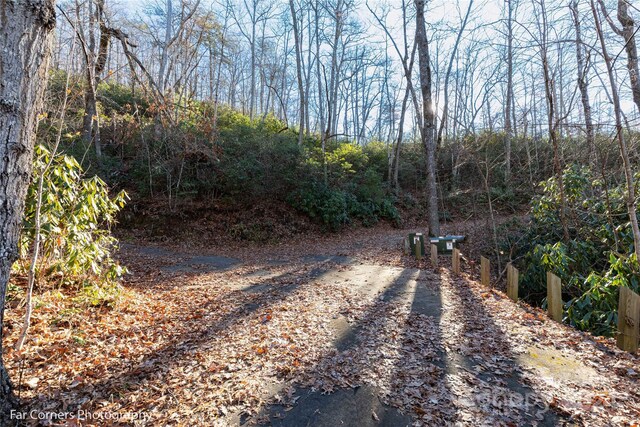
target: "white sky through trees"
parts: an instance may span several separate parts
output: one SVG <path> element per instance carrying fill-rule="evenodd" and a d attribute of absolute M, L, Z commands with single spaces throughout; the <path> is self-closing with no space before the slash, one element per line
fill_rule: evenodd
<path fill-rule="evenodd" d="M 506 79 L 506 20 L 503 0 L 475 0 L 454 61 L 449 85 L 451 109 L 465 110 L 474 130 L 503 128 Z M 359 28 L 346 30 L 357 34 L 349 46 L 348 56 L 365 50 L 370 64 L 364 72 L 372 86 L 362 94 L 373 99 L 370 115 L 366 120 L 366 140 L 389 133 L 395 127 L 405 85 L 401 63 L 395 50 L 364 1 L 355 2 L 348 14 L 348 24 L 356 23 Z M 516 127 L 530 126 L 541 135 L 545 127 L 545 103 L 541 69 L 539 12 L 541 0 L 519 0 L 514 2 L 513 44 L 514 66 L 513 90 Z M 549 62 L 567 128 L 578 132 L 582 124 L 580 98 L 576 81 L 575 32 L 567 0 L 543 1 L 547 13 Z M 297 115 L 297 91 L 295 85 L 295 55 L 290 27 L 291 19 L 287 0 L 257 0 L 272 5 L 264 29 L 268 50 L 260 60 L 281 69 L 273 73 L 286 74 L 286 93 L 278 93 L 289 121 L 295 123 Z M 430 38 L 435 100 L 438 116 L 442 115 L 443 82 L 453 45 L 468 5 L 467 1 L 454 2 L 438 0 L 427 3 L 427 31 Z M 165 0 L 106 0 L 110 23 L 125 30 L 136 43 L 152 69 L 157 61 L 157 52 Z M 599 50 L 589 3 L 583 0 L 578 4 L 589 66 L 587 72 L 595 123 L 602 132 L 609 133 L 613 125 L 613 112 L 607 89 L 604 64 Z M 248 72 L 246 66 L 250 45 L 237 24 L 248 25 L 245 2 L 238 0 L 228 0 L 236 16 L 227 18 L 227 38 L 234 46 L 227 49 L 220 91 L 226 94 L 232 85 L 242 92 L 236 96 L 246 97 Z M 629 126 L 634 127 L 640 124 L 636 110 L 630 96 L 629 80 L 622 40 L 604 22 L 610 54 L 615 57 L 616 76 L 622 99 L 622 107 Z M 402 27 L 401 0 L 370 0 L 369 5 L 386 24 L 391 35 L 402 49 Z M 202 0 L 198 8 L 203 13 L 209 12 L 219 26 L 224 26 L 225 3 Z M 307 101 L 310 105 L 310 127 L 318 129 L 317 93 L 312 68 Z M 342 78 L 340 91 L 341 113 L 357 100 L 345 100 L 353 86 L 348 70 Z M 323 67 L 329 67 L 331 27 L 324 31 L 321 52 Z M 347 112 L 338 125 L 344 135 L 351 137 L 357 132 L 349 128 L 359 113 Z M 409 44 L 413 42 L 414 23 L 413 0 L 407 0 Z M 414 133 L 415 111 L 410 102 L 405 124 L 406 131 Z M 198 74 L 204 79 L 208 58 L 203 50 L 198 59 Z M 315 52 L 304 45 L 303 53 L 306 68 L 314 59 Z M 607 9 L 616 23 L 616 3 L 606 0 Z M 418 87 L 417 56 L 412 72 L 414 85 Z M 297 0 L 295 4 L 301 10 L 308 10 L 310 2 Z M 151 19 L 148 6 L 156 4 L 159 15 Z M 269 94 L 262 81 L 256 81 L 256 91 Z M 139 30 L 152 20 L 158 27 Z M 386 114 L 385 131 L 381 131 L 381 117 Z M 197 96 L 204 99 L 204 82 Z M 640 12 L 632 5 L 631 13 L 640 17 Z M 173 0 L 174 9 L 179 10 L 181 2 Z M 532 109 L 537 109 L 536 124 L 532 116 Z M 470 119 L 473 109 L 479 110 L 475 118 Z M 233 71 L 227 62 L 237 62 Z M 337 0 L 320 2 L 333 5 Z M 231 79 L 232 71 L 241 75 Z M 392 113 L 379 114 L 381 108 Z M 304 33 L 303 44 L 310 35 Z M 466 79 L 466 87 L 459 86 Z"/>

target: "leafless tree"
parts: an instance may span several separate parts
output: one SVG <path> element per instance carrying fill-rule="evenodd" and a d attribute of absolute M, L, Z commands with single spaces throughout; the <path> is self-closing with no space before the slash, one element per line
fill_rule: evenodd
<path fill-rule="evenodd" d="M 296 74 L 298 83 L 299 101 L 299 120 L 300 124 L 299 133 L 298 144 L 302 145 L 304 133 L 305 115 L 306 108 L 304 83 L 302 74 L 303 72 L 302 56 L 301 37 L 298 22 L 298 15 L 294 4 L 294 0 L 289 0 L 289 5 L 292 19 L 295 43 L 296 61 Z"/>
<path fill-rule="evenodd" d="M 608 74 L 612 99 L 613 100 L 616 126 L 616 137 L 623 162 L 627 191 L 627 207 L 633 235 L 635 255 L 637 260 L 640 260 L 640 230 L 637 217 L 637 203 L 636 199 L 634 177 L 630 161 L 629 150 L 625 139 L 622 120 L 620 101 L 617 85 L 615 79 L 615 73 L 612 60 L 608 53 L 600 19 L 594 0 L 591 0 L 591 7 L 597 32 Z M 633 48 L 630 52 L 628 45 L 633 36 L 630 33 L 631 39 L 626 39 L 627 43 L 625 48 L 630 58 L 628 58 L 628 68 L 637 70 L 637 55 L 635 52 L 635 43 L 633 43 Z M 619 19 L 629 24 L 626 6 L 622 6 L 622 12 L 620 3 L 624 2 L 624 0 L 619 1 Z M 601 1 L 602 11 L 606 17 L 606 9 Z M 631 73 L 631 80 L 635 78 Z M 634 21 L 630 21 L 632 26 Z M 635 58 L 630 56 L 635 54 Z M 637 73 L 635 77 L 637 82 Z"/>
<path fill-rule="evenodd" d="M 416 12 L 416 42 L 418 51 L 422 100 L 423 127 L 422 138 L 426 153 L 427 183 L 427 201 L 429 233 L 434 236 L 439 236 L 440 233 L 438 208 L 438 200 L 436 176 L 436 150 L 437 146 L 435 138 L 435 114 L 432 96 L 432 86 L 431 63 L 429 48 L 429 42 L 426 31 L 425 12 L 425 0 L 415 0 Z"/>
<path fill-rule="evenodd" d="M 577 82 L 581 95 L 581 99 L 585 124 L 587 143 L 592 151 L 595 143 L 594 128 L 592 118 L 587 75 L 589 67 L 588 61 L 589 57 L 588 51 L 585 48 L 582 38 L 582 33 L 578 5 L 578 0 L 573 0 L 570 4 L 575 29 L 576 43 L 577 80 Z"/>

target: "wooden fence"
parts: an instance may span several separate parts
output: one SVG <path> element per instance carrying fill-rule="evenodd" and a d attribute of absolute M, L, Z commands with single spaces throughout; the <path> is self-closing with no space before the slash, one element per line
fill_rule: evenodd
<path fill-rule="evenodd" d="M 634 353 L 638 349 L 640 337 L 640 296 L 628 287 L 621 287 L 618 307 L 617 344 L 620 349 Z M 563 305 L 561 289 L 561 279 L 551 272 L 547 272 L 547 310 L 549 315 L 553 320 L 562 323 L 563 319 Z M 510 262 L 507 266 L 507 296 L 515 302 L 518 302 L 518 294 L 519 272 Z M 487 287 L 491 287 L 490 268 L 490 260 L 481 255 L 481 284 Z M 452 252 L 452 272 L 458 276 L 461 272 L 461 262 L 462 256 L 458 248 L 454 248 Z M 431 263 L 434 268 L 438 268 L 438 250 L 436 245 L 430 244 Z M 419 262 L 423 257 L 421 245 L 415 244 L 415 255 Z"/>

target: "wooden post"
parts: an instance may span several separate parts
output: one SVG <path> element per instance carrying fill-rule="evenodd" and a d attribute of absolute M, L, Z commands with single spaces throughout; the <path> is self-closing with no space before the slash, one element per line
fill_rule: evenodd
<path fill-rule="evenodd" d="M 438 249 L 436 245 L 434 244 L 432 244 L 430 245 L 431 249 L 431 262 L 434 268 L 437 268 L 438 264 Z"/>
<path fill-rule="evenodd" d="M 511 263 L 507 263 L 507 296 L 515 302 L 519 301 L 518 300 L 518 294 L 519 272 Z"/>
<path fill-rule="evenodd" d="M 490 285 L 490 263 L 489 259 L 483 256 L 481 256 L 481 282 L 483 286 L 489 287 Z"/>
<path fill-rule="evenodd" d="M 640 333 L 639 329 L 640 321 L 640 296 L 627 287 L 620 287 L 618 314 L 618 329 L 617 344 L 619 348 L 625 351 L 634 352 L 638 349 L 639 339 Z"/>
<path fill-rule="evenodd" d="M 460 273 L 460 253 L 459 249 L 455 248 L 454 248 L 452 252 L 452 265 L 453 273 L 457 275 L 461 274 Z"/>
<path fill-rule="evenodd" d="M 409 239 L 408 237 L 404 237 L 403 240 L 402 245 L 403 243 L 403 249 L 404 255 L 409 255 L 410 251 L 410 246 Z"/>
<path fill-rule="evenodd" d="M 420 261 L 421 261 L 422 257 L 422 246 L 420 238 L 417 235 L 415 239 L 414 238 L 415 255 L 417 260 Z"/>
<path fill-rule="evenodd" d="M 563 305 L 561 291 L 561 281 L 559 277 L 550 272 L 547 272 L 547 298 L 548 312 L 551 318 L 558 322 L 562 322 L 563 314 Z"/>

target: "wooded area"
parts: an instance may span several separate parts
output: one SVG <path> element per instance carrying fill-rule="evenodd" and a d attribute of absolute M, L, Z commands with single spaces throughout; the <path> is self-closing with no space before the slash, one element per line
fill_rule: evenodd
<path fill-rule="evenodd" d="M 388 0 L 15 0 L 0 6 L 0 425 L 44 425 L 29 413 L 70 412 L 81 425 L 332 425 L 439 425 L 446 420 L 458 423 L 624 425 L 640 424 L 638 380 L 638 294 L 640 290 L 640 230 L 637 211 L 640 150 L 640 83 L 637 46 L 640 6 L 629 0 L 392 1 Z M 443 253 L 427 238 L 463 234 L 465 240 Z M 118 421 L 78 419 L 80 413 L 130 414 Z M 356 406 L 367 414 L 351 420 Z M 354 398 L 344 390 L 364 390 Z"/>

